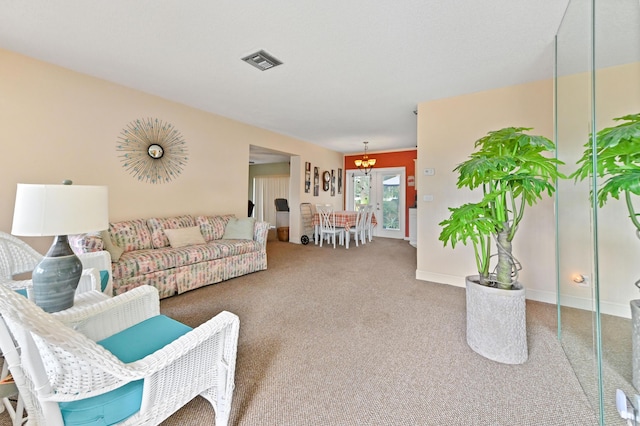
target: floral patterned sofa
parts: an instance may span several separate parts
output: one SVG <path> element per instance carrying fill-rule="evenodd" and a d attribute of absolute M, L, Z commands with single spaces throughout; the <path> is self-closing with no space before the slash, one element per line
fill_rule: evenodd
<path fill-rule="evenodd" d="M 266 243 L 269 224 L 249 218 L 236 219 L 233 215 L 201 216 L 182 215 L 168 218 L 139 219 L 110 223 L 109 229 L 98 234 L 87 234 L 70 238 L 72 246 L 76 252 L 81 253 L 108 250 L 111 255 L 114 296 L 142 285 L 151 285 L 157 288 L 162 298 L 250 273 L 267 269 Z"/>

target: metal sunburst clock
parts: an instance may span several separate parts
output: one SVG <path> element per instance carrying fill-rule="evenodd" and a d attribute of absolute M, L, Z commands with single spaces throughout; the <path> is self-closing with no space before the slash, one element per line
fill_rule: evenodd
<path fill-rule="evenodd" d="M 171 124 L 158 119 L 147 118 L 133 121 L 122 130 L 117 143 L 117 150 L 123 153 L 119 155 L 125 169 L 140 181 L 144 181 L 152 183 L 165 183 L 177 178 L 186 164 L 188 158 L 186 144 L 181 134 Z"/>

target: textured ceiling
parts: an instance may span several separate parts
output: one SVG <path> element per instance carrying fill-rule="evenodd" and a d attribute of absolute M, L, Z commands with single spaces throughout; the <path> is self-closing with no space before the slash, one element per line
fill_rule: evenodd
<path fill-rule="evenodd" d="M 162 0 L 65 0 L 0 0 L 0 47 L 237 120 L 346 153 L 360 152 L 366 139 L 371 151 L 416 147 L 416 106 L 420 102 L 553 77 L 553 40 L 569 0 L 458 0 L 454 1 L 432 0 L 313 0 L 176 1 Z M 261 71 L 242 62 L 241 58 L 262 48 L 284 63 L 270 71 Z"/>

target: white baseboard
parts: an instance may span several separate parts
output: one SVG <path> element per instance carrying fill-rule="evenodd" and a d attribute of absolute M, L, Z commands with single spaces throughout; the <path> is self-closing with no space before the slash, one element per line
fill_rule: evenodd
<path fill-rule="evenodd" d="M 600 313 L 625 318 L 631 319 L 631 313 L 630 306 L 621 304 L 604 301 L 600 301 Z M 570 296 L 561 296 L 561 305 L 564 306 L 591 311 L 595 310 L 594 302 L 591 299 L 581 298 Z"/>
<path fill-rule="evenodd" d="M 416 270 L 416 279 L 426 281 L 460 287 L 465 287 L 465 277 L 446 275 L 424 271 Z M 600 313 L 626 318 L 631 318 L 630 305 L 626 305 L 604 301 L 600 302 Z M 561 301 L 562 306 L 591 311 L 595 310 L 591 299 L 569 296 L 562 296 Z M 557 305 L 557 298 L 555 292 L 526 289 L 526 299 Z"/>
<path fill-rule="evenodd" d="M 458 287 L 465 287 L 465 277 L 455 276 L 443 274 L 434 273 L 425 271 L 416 270 L 416 279 L 421 280 L 428 281 L 436 283 L 452 285 Z"/>

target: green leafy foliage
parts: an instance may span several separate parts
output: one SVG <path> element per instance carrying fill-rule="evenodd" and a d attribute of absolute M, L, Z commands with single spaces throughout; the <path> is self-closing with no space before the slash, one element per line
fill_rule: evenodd
<path fill-rule="evenodd" d="M 451 216 L 440 223 L 442 230 L 439 239 L 446 245 L 450 242 L 453 248 L 459 242 L 465 244 L 470 240 L 473 244 L 480 278 L 489 276 L 489 261 L 491 257 L 490 239 L 504 231 L 509 243 L 513 240 L 527 205 L 533 205 L 545 195 L 553 196 L 556 180 L 565 177 L 557 168 L 562 162 L 552 156 L 555 146 L 553 142 L 545 137 L 525 134 L 532 128 L 516 127 L 507 127 L 490 133 L 475 142 L 475 150 L 467 160 L 457 166 L 454 171 L 459 173 L 457 187 L 470 189 L 483 188 L 483 197 L 478 203 L 469 203 L 457 208 L 450 208 Z M 500 256 L 497 267 L 497 271 L 512 270 L 516 265 L 510 252 L 505 256 Z M 505 287 L 512 287 L 509 282 Z"/>
<path fill-rule="evenodd" d="M 610 197 L 619 199 L 621 193 L 624 194 L 630 217 L 635 227 L 640 231 L 640 223 L 631 200 L 631 195 L 640 196 L 640 113 L 615 118 L 614 121 L 622 121 L 617 126 L 605 128 L 597 132 L 595 138 L 591 135 L 589 141 L 584 145 L 585 149 L 582 156 L 577 163 L 579 168 L 569 176 L 578 181 L 591 177 L 594 172 L 594 160 L 595 158 L 595 176 L 605 179 L 603 184 L 597 191 L 597 200 L 600 207 L 604 206 Z"/>
<path fill-rule="evenodd" d="M 495 221 L 487 207 L 483 206 L 479 203 L 469 203 L 456 208 L 448 208 L 451 213 L 450 218 L 438 223 L 443 228 L 439 238 L 444 243 L 445 247 L 449 241 L 453 249 L 460 242 L 465 245 L 470 241 L 472 242 L 476 256 L 476 262 L 478 271 L 481 277 L 488 278 L 489 272 L 489 268 L 488 257 L 486 253 L 489 248 L 489 237 L 494 230 L 502 224 Z"/>

